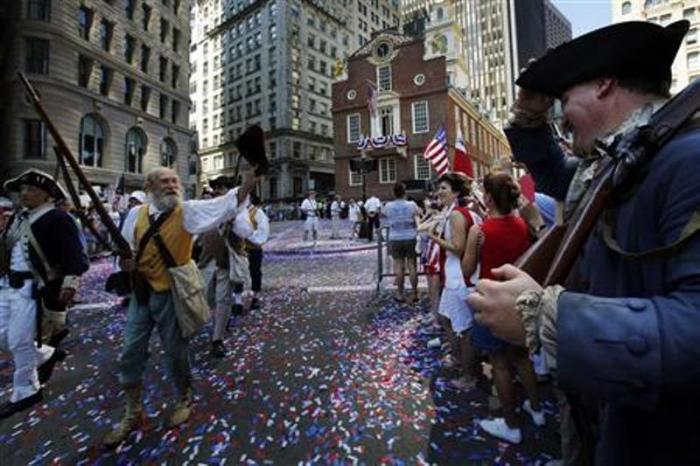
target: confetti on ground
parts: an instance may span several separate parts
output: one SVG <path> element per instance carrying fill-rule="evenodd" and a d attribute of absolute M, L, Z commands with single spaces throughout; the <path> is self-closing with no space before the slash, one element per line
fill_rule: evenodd
<path fill-rule="evenodd" d="M 488 437 L 476 427 L 477 420 L 490 416 L 488 392 L 479 389 L 467 394 L 452 389 L 448 381 L 453 374 L 442 365 L 443 347 L 428 348 L 427 342 L 439 335 L 426 320 L 425 299 L 417 305 L 399 305 L 388 297 L 374 295 L 376 253 L 363 247 L 349 251 L 345 240 L 328 243 L 321 254 L 269 254 L 264 261 L 263 308 L 235 321 L 225 343 L 230 354 L 222 361 L 209 355 L 209 325 L 192 341 L 196 410 L 187 426 L 167 431 L 162 424 L 173 403 L 173 389 L 164 372 L 158 338 L 153 337 L 145 385 L 145 408 L 149 417 L 147 429 L 133 433 L 129 441 L 113 452 L 102 451 L 99 441 L 120 418 L 123 400 L 116 374 L 125 315 L 119 299 L 102 291 L 112 263 L 107 259 L 96 261 L 84 278 L 78 306 L 71 312 L 71 334 L 64 344 L 70 355 L 57 369 L 45 393 L 44 402 L 36 408 L 0 422 L 0 456 L 4 464 L 342 464 L 542 464 L 559 455 L 556 408 L 550 397 L 544 404 L 548 419 L 546 428 L 536 428 L 523 417 L 524 441 L 515 447 Z M 273 223 L 272 245 L 279 250 L 300 240 L 301 222 Z M 12 364 L 5 353 L 0 360 L 0 397 L 10 396 Z M 329 235 L 329 222 L 322 222 L 321 238 Z"/>

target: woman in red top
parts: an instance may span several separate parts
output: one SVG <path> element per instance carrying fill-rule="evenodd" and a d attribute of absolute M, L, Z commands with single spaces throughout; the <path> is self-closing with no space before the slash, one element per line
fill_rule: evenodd
<path fill-rule="evenodd" d="M 515 213 L 520 195 L 520 188 L 509 173 L 488 174 L 484 180 L 485 202 L 488 212 L 488 216 L 481 226 L 474 225 L 469 232 L 462 267 L 465 277 L 474 273 L 478 261 L 480 268 L 480 278 L 495 279 L 491 270 L 508 263 L 513 263 L 532 245 L 532 237 L 525 221 Z M 493 379 L 502 408 L 504 417 L 480 421 L 480 426 L 491 435 L 513 443 L 520 443 L 522 436 L 516 414 L 516 396 L 511 365 L 517 370 L 528 398 L 523 405 L 523 409 L 529 413 L 536 425 L 540 426 L 544 424 L 544 416 L 540 409 L 536 378 L 527 352 L 522 348 L 510 346 L 505 342 L 494 337 L 487 328 L 475 323 L 471 336 L 472 345 L 487 353 L 493 369 Z"/>

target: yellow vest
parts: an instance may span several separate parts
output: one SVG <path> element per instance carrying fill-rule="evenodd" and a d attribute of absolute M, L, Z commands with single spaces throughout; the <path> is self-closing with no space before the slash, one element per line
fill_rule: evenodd
<path fill-rule="evenodd" d="M 178 205 L 159 229 L 161 238 L 177 264 L 182 266 L 191 259 L 193 236 L 184 229 L 183 207 Z M 166 266 L 161 257 L 155 241 L 151 239 L 146 245 L 137 265 L 138 271 L 142 273 L 155 292 L 169 291 L 170 285 Z M 145 205 L 139 209 L 135 231 L 135 244 L 139 245 L 142 237 L 149 228 L 148 206 Z"/>

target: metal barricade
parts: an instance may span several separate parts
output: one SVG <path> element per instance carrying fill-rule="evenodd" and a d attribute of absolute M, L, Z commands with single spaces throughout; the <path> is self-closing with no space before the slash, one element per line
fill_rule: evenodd
<path fill-rule="evenodd" d="M 393 270 L 393 261 L 388 250 L 389 226 L 381 226 L 376 238 L 377 246 L 377 275 L 376 294 L 379 295 L 382 290 L 382 282 L 385 277 L 395 277 L 396 275 Z M 423 264 L 420 259 L 420 255 L 417 254 L 416 260 L 417 262 L 417 273 L 418 277 L 426 275 Z M 408 279 L 408 274 L 406 274 L 405 279 Z"/>

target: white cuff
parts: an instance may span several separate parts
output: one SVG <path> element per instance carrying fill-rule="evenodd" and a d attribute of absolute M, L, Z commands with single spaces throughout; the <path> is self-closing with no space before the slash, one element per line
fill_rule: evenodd
<path fill-rule="evenodd" d="M 61 288 L 63 289 L 70 288 L 68 289 L 78 290 L 80 282 L 80 277 L 76 275 L 69 275 L 64 277 Z"/>

